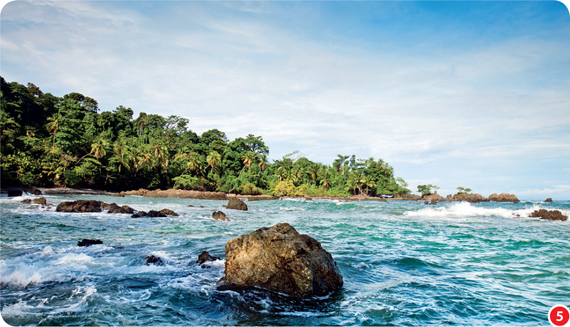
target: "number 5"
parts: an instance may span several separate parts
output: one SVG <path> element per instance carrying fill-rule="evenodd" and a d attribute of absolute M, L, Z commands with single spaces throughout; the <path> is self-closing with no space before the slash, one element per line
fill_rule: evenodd
<path fill-rule="evenodd" d="M 557 321 L 561 321 L 565 318 L 563 316 L 563 311 L 559 310 L 561 311 L 558 311 L 556 316 L 557 316 L 556 322 Z"/>

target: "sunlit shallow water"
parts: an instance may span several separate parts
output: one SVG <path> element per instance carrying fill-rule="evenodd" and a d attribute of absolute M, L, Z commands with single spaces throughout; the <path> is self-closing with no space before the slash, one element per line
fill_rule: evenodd
<path fill-rule="evenodd" d="M 569 215 L 570 202 L 469 203 L 443 203 L 427 206 L 419 202 L 361 202 L 285 200 L 246 202 L 249 208 L 246 212 L 224 209 L 225 201 L 128 197 L 121 198 L 98 196 L 46 196 L 48 203 L 85 199 L 93 199 L 146 211 L 168 208 L 180 213 L 179 217 L 157 218 L 132 218 L 126 214 L 88 213 L 61 213 L 35 205 L 20 204 L 21 200 L 35 196 L 0 199 L 2 215 L 0 237 L 0 288 L 2 318 L 11 325 L 367 325 L 547 325 L 548 310 L 555 304 L 569 304 L 570 284 L 570 222 L 548 221 L 524 217 L 537 208 L 558 209 Z M 282 295 L 256 291 L 245 292 L 217 291 L 215 285 L 224 273 L 224 261 L 216 261 L 207 269 L 194 264 L 202 250 L 223 258 L 227 240 L 279 222 L 288 222 L 300 232 L 315 237 L 335 259 L 344 277 L 344 288 L 326 297 L 297 300 Z M 101 239 L 105 244 L 79 248 L 76 242 L 84 238 Z M 166 263 L 162 266 L 144 265 L 144 258 L 150 255 L 160 256 Z M 223 210 L 232 222 L 220 222 L 211 219 L 212 211 Z"/>

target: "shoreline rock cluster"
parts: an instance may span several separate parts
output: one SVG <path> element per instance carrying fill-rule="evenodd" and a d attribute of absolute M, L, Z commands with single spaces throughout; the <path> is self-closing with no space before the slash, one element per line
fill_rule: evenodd
<path fill-rule="evenodd" d="M 108 204 L 101 201 L 91 200 L 79 200 L 75 201 L 69 201 L 61 202 L 56 208 L 56 212 L 73 212 L 77 213 L 96 212 L 101 212 L 108 209 L 108 213 L 133 214 L 131 218 L 148 217 L 157 217 L 178 216 L 178 214 L 169 209 L 164 209 L 157 211 L 152 210 L 148 212 L 136 210 L 126 205 L 120 207 L 115 203 Z"/>

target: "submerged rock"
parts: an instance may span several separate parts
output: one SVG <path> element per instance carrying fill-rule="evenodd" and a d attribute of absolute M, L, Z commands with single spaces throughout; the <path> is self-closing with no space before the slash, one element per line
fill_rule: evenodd
<path fill-rule="evenodd" d="M 167 215 L 161 212 L 153 210 L 148 211 L 150 212 L 140 211 L 137 212 L 131 216 L 132 218 L 149 217 L 167 217 Z"/>
<path fill-rule="evenodd" d="M 151 255 L 144 258 L 144 264 L 148 266 L 152 264 L 153 265 L 159 266 L 163 266 L 164 265 L 164 261 L 160 257 L 152 255 Z"/>
<path fill-rule="evenodd" d="M 102 244 L 104 243 L 100 240 L 83 239 L 82 241 L 78 241 L 77 245 L 79 246 L 83 246 L 87 247 L 91 245 Z"/>
<path fill-rule="evenodd" d="M 47 203 L 47 202 L 46 198 L 42 197 L 34 199 L 31 201 L 35 204 L 37 204 L 46 205 Z"/>
<path fill-rule="evenodd" d="M 130 217 L 134 218 L 138 218 L 146 216 L 148 214 L 144 211 L 139 211 L 137 212 Z"/>
<path fill-rule="evenodd" d="M 174 216 L 180 216 L 177 213 L 169 209 L 165 209 L 167 208 L 161 210 L 158 212 L 165 214 L 165 215 Z"/>
<path fill-rule="evenodd" d="M 564 215 L 558 210 L 552 210 L 540 209 L 533 212 L 528 216 L 531 217 L 539 217 L 542 219 L 556 220 L 565 221 L 568 219 L 568 216 Z"/>
<path fill-rule="evenodd" d="M 230 221 L 230 219 L 221 211 L 215 211 L 212 215 L 213 219 L 223 221 Z"/>
<path fill-rule="evenodd" d="M 228 204 L 226 207 L 226 208 L 231 209 L 247 211 L 248 209 L 247 205 L 243 201 L 238 198 L 234 197 L 230 197 L 229 200 Z"/>
<path fill-rule="evenodd" d="M 151 210 L 144 216 L 151 217 L 167 217 L 167 215 L 159 211 Z"/>
<path fill-rule="evenodd" d="M 108 210 L 108 213 L 117 213 L 130 214 L 134 213 L 135 210 L 127 205 L 119 206 L 115 203 L 108 204 L 104 203 L 102 203 L 101 208 L 104 210 Z"/>
<path fill-rule="evenodd" d="M 62 202 L 57 206 L 56 211 L 61 212 L 102 212 L 101 206 L 104 202 L 92 200 L 78 200 L 71 202 Z"/>
<path fill-rule="evenodd" d="M 246 235 L 242 235 L 227 242 L 225 250 L 226 254 L 225 275 L 218 283 L 218 288 L 222 289 L 263 288 L 271 291 L 282 292 L 297 297 L 305 297 L 313 295 L 325 295 L 342 287 L 343 281 L 341 273 L 331 255 L 321 247 L 320 243 L 310 236 L 299 234 L 289 223 L 282 223 L 269 227 L 264 227 Z"/>
<path fill-rule="evenodd" d="M 23 204 L 31 204 L 32 200 L 30 199 L 25 199 L 20 202 Z"/>
<path fill-rule="evenodd" d="M 209 252 L 205 251 L 204 251 L 198 256 L 198 260 L 196 262 L 197 264 L 202 266 L 204 268 L 207 266 L 203 265 L 206 262 L 218 260 L 221 260 L 221 258 L 214 256 L 210 255 Z"/>

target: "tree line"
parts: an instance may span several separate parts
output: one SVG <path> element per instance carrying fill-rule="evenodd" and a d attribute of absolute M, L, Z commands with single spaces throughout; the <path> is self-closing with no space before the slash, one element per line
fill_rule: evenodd
<path fill-rule="evenodd" d="M 230 141 L 224 132 L 214 128 L 199 135 L 190 129 L 188 119 L 173 115 L 167 117 L 141 112 L 135 119 L 133 109 L 120 106 L 111 111 L 100 111 L 96 100 L 78 93 L 70 93 L 60 97 L 45 93 L 33 84 L 22 85 L 16 82 L 6 82 L 0 75 L 1 91 L 0 127 L 1 131 L 1 173 L 2 185 L 85 187 L 111 190 L 173 188 L 193 190 L 230 192 L 245 194 L 305 195 L 312 196 L 326 195 L 335 196 L 390 194 L 402 194 L 411 192 L 402 178 L 395 178 L 393 168 L 381 159 L 359 159 L 354 156 L 338 155 L 331 165 L 314 162 L 294 152 L 272 162 L 268 162 L 269 149 L 261 137 L 250 134 Z"/>

